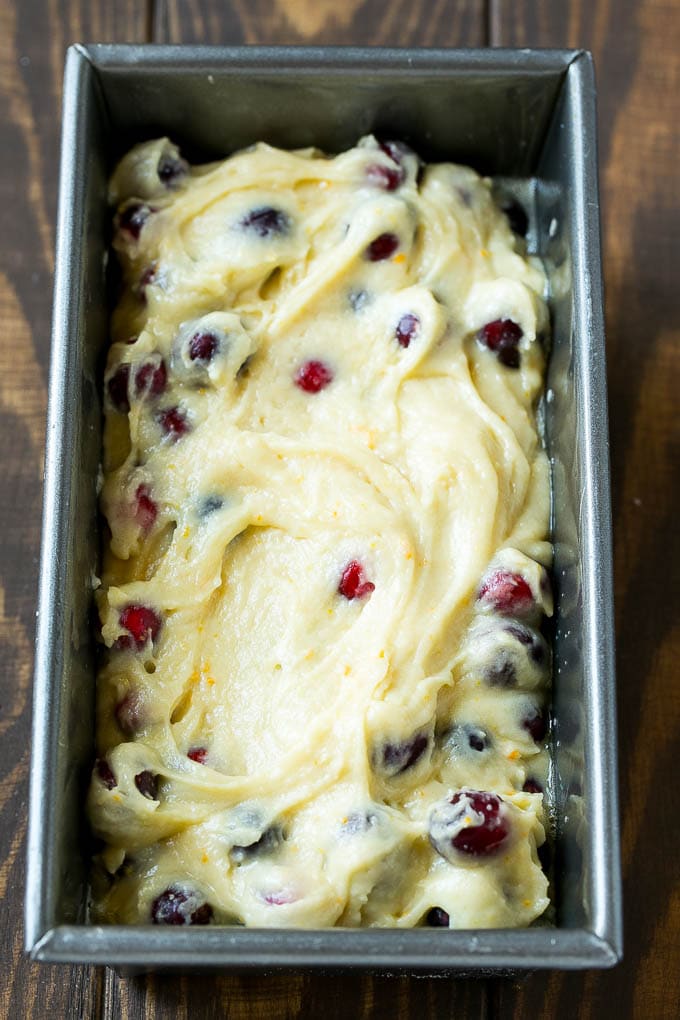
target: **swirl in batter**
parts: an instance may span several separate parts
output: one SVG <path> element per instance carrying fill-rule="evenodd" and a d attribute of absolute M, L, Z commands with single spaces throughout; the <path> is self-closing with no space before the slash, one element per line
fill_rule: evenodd
<path fill-rule="evenodd" d="M 111 182 L 116 248 L 123 279 L 105 380 L 105 429 L 101 505 L 109 529 L 97 597 L 104 653 L 98 679 L 97 749 L 88 806 L 94 833 L 107 844 L 94 861 L 93 919 L 117 923 L 489 927 L 528 925 L 546 909 L 548 884 L 536 854 L 545 837 L 545 695 L 551 659 L 540 625 L 552 609 L 548 579 L 549 468 L 535 419 L 544 374 L 545 277 L 538 263 L 524 256 L 485 179 L 452 163 L 424 167 L 406 146 L 369 137 L 334 159 L 313 150 L 286 152 L 259 144 L 218 164 L 190 168 L 166 139 L 137 146 L 122 160 Z"/>

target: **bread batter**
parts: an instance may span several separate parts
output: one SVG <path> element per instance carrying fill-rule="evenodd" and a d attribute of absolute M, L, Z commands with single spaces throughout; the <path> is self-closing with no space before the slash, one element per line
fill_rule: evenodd
<path fill-rule="evenodd" d="M 94 862 L 92 916 L 97 922 L 274 926 L 437 926 L 468 928 L 528 925 L 547 908 L 547 880 L 536 857 L 547 825 L 543 797 L 547 769 L 545 697 L 551 657 L 539 627 L 552 608 L 548 581 L 549 471 L 535 416 L 544 373 L 545 277 L 538 263 L 524 256 L 485 179 L 463 165 L 422 165 L 406 145 L 367 138 L 334 159 L 313 150 L 284 153 L 261 143 L 218 164 L 190 168 L 167 138 L 135 147 L 113 174 L 114 246 L 123 274 L 105 380 L 105 430 L 100 506 L 108 524 L 98 604 L 104 653 L 98 679 L 97 751 L 87 806 L 94 831 L 106 844 Z"/>

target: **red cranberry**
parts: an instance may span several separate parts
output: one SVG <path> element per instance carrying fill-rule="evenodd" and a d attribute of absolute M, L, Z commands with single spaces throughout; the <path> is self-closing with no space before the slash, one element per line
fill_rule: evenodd
<path fill-rule="evenodd" d="M 170 440 L 174 442 L 190 430 L 188 420 L 185 412 L 177 407 L 172 407 L 159 412 L 156 418 L 164 433 Z"/>
<path fill-rule="evenodd" d="M 427 925 L 433 927 L 441 927 L 448 928 L 450 923 L 450 918 L 448 913 L 441 907 L 433 907 L 428 912 L 425 919 Z"/>
<path fill-rule="evenodd" d="M 283 235 L 288 233 L 291 224 L 289 216 L 282 210 L 271 207 L 261 207 L 250 211 L 240 220 L 240 225 L 247 230 L 254 233 L 263 238 L 267 238 L 273 235 Z"/>
<path fill-rule="evenodd" d="M 128 635 L 124 635 L 118 639 L 120 647 L 130 647 L 134 646 L 138 649 L 143 648 L 149 639 L 154 643 L 161 628 L 161 617 L 152 609 L 144 605 L 132 604 L 123 609 L 120 615 L 120 623 L 123 628 L 128 631 Z"/>
<path fill-rule="evenodd" d="M 118 785 L 114 774 L 108 762 L 104 759 L 98 759 L 95 764 L 95 770 L 98 777 L 104 786 L 109 790 L 113 789 Z"/>
<path fill-rule="evenodd" d="M 116 720 L 120 728 L 126 736 L 133 736 L 142 728 L 143 704 L 142 700 L 137 692 L 131 691 L 117 704 L 114 712 Z"/>
<path fill-rule="evenodd" d="M 406 143 L 394 140 L 387 140 L 379 143 L 380 149 L 392 159 L 397 165 L 402 166 L 404 158 L 410 156 L 417 158 L 415 152 Z"/>
<path fill-rule="evenodd" d="M 400 318 L 395 331 L 395 336 L 399 344 L 404 348 L 408 348 L 412 340 L 418 336 L 420 331 L 420 319 L 415 315 L 411 313 L 406 313 Z"/>
<path fill-rule="evenodd" d="M 534 597 L 530 585 L 520 574 L 499 570 L 486 578 L 483 582 L 479 592 L 479 599 L 493 607 L 498 612 L 504 615 L 523 615 L 531 612 L 535 607 Z"/>
<path fill-rule="evenodd" d="M 177 886 L 171 886 L 157 897 L 153 902 L 151 908 L 151 919 L 153 924 L 180 925 L 205 925 L 211 922 L 213 915 L 213 909 L 208 902 L 200 903 L 194 894 L 190 895 Z"/>
<path fill-rule="evenodd" d="M 299 388 L 308 393 L 318 393 L 332 382 L 334 377 L 331 369 L 323 362 L 316 360 L 311 360 L 302 364 L 296 373 L 294 381 Z"/>
<path fill-rule="evenodd" d="M 365 250 L 364 257 L 369 261 L 375 262 L 385 260 L 389 258 L 395 253 L 399 246 L 399 238 L 393 233 L 387 232 L 380 235 L 371 242 Z"/>
<path fill-rule="evenodd" d="M 543 793 L 543 787 L 537 780 L 529 776 L 525 781 L 522 788 L 523 792 L 534 794 Z"/>
<path fill-rule="evenodd" d="M 219 348 L 219 339 L 214 333 L 207 331 L 194 333 L 189 342 L 189 354 L 190 360 L 205 363 L 210 362 Z"/>
<path fill-rule="evenodd" d="M 149 532 L 157 518 L 158 512 L 158 506 L 151 496 L 149 488 L 146 484 L 142 483 L 137 488 L 135 495 L 135 519 L 145 533 Z"/>
<path fill-rule="evenodd" d="M 108 381 L 107 385 L 109 397 L 114 408 L 121 413 L 126 413 L 130 410 L 129 395 L 130 363 L 121 363 Z"/>
<path fill-rule="evenodd" d="M 446 858 L 450 858 L 452 849 L 456 851 L 474 856 L 486 856 L 498 850 L 507 838 L 510 830 L 506 810 L 500 798 L 492 793 L 465 789 L 457 792 L 449 801 L 435 807 L 430 817 L 430 840 L 435 850 Z"/>
<path fill-rule="evenodd" d="M 382 164 L 372 164 L 366 168 L 366 175 L 370 182 L 376 186 L 386 191 L 393 191 L 397 189 L 403 181 L 405 176 L 405 172 L 402 168 L 388 167 Z"/>
<path fill-rule="evenodd" d="M 135 374 L 135 391 L 137 395 L 146 394 L 151 397 L 156 397 L 160 395 L 165 391 L 167 383 L 167 371 L 165 363 L 162 359 L 159 363 L 151 361 L 145 362 L 138 368 Z"/>
<path fill-rule="evenodd" d="M 188 758 L 197 763 L 205 765 L 208 757 L 208 750 L 204 747 L 196 747 L 190 749 L 187 753 Z"/>
<path fill-rule="evenodd" d="M 394 744 L 388 743 L 383 746 L 378 757 L 378 764 L 381 771 L 391 777 L 399 775 L 415 765 L 420 759 L 428 747 L 429 741 L 427 734 L 417 734 L 411 740 Z"/>
<path fill-rule="evenodd" d="M 363 566 L 357 561 L 353 559 L 345 568 L 342 574 L 338 587 L 338 592 L 349 600 L 351 600 L 369 595 L 375 590 L 375 584 L 366 578 Z"/>
<path fill-rule="evenodd" d="M 542 742 L 545 738 L 547 732 L 548 724 L 547 714 L 537 706 L 533 706 L 522 720 L 522 725 L 527 731 L 536 743 Z"/>
<path fill-rule="evenodd" d="M 171 188 L 176 187 L 179 182 L 188 172 L 188 166 L 185 160 L 169 154 L 164 154 L 160 157 L 157 169 L 157 173 L 159 178 L 166 187 Z"/>
<path fill-rule="evenodd" d="M 502 320 L 498 319 L 485 325 L 477 332 L 477 338 L 480 343 L 495 353 L 503 365 L 512 368 L 518 368 L 520 363 L 520 353 L 518 347 L 519 342 L 523 336 L 523 332 L 520 326 L 512 320 L 508 319 Z"/>
<path fill-rule="evenodd" d="M 118 217 L 118 225 L 120 230 L 126 233 L 136 241 L 139 237 L 143 226 L 151 213 L 156 210 L 142 203 L 130 203 L 125 209 L 121 211 Z"/>
<path fill-rule="evenodd" d="M 134 776 L 135 786 L 144 797 L 151 800 L 158 800 L 158 793 L 159 783 L 158 776 L 148 770 L 145 770 Z"/>

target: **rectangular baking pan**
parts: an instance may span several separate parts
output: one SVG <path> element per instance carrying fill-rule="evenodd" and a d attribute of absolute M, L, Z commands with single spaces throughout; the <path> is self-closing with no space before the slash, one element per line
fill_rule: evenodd
<path fill-rule="evenodd" d="M 599 243 L 594 77 L 590 54 L 580 51 L 298 49 L 94 46 L 72 46 L 67 56 L 37 638 L 25 928 L 25 947 L 36 961 L 110 964 L 127 973 L 154 968 L 365 968 L 382 972 L 488 973 L 529 968 L 608 967 L 617 962 L 622 951 L 617 792 L 610 509 L 605 364 Z M 93 757 L 95 662 L 91 625 L 92 581 L 98 566 L 96 487 L 101 435 L 101 381 L 107 343 L 109 309 L 107 178 L 116 159 L 137 140 L 169 134 L 191 158 L 214 158 L 261 139 L 285 147 L 317 146 L 332 152 L 349 147 L 368 131 L 409 141 L 426 159 L 451 159 L 507 179 L 525 178 L 520 190 L 530 213 L 529 245 L 546 259 L 552 288 L 553 343 L 544 409 L 546 437 L 553 470 L 554 579 L 557 599 L 552 735 L 554 758 L 554 925 L 521 930 L 259 930 L 228 928 L 97 927 L 87 923 L 87 879 L 91 846 L 82 810 Z"/>

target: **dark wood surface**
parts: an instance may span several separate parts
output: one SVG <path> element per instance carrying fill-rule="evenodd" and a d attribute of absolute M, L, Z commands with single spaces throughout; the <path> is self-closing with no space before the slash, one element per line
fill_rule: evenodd
<path fill-rule="evenodd" d="M 680 712 L 679 544 L 680 272 L 680 6 L 674 0 L 145 0 L 1 0 L 0 11 L 0 629 L 0 1018 L 227 1018 L 480 1017 L 677 1018 L 680 1014 L 680 803 L 678 795 Z M 584 46 L 595 53 L 600 97 L 600 148 L 613 478 L 622 832 L 626 937 L 625 962 L 611 972 L 536 974 L 519 982 L 298 976 L 121 979 L 102 969 L 29 965 L 21 950 L 31 678 L 56 201 L 60 90 L 65 46 L 74 41 L 435 45 Z"/>

